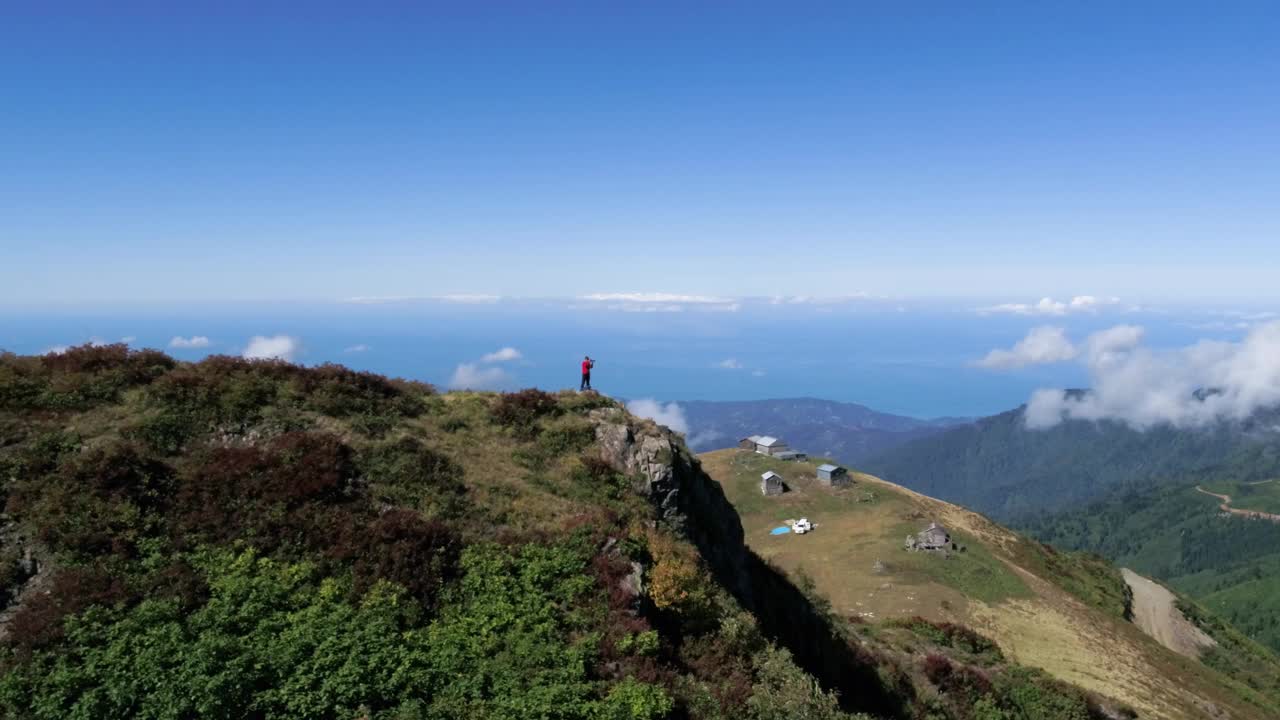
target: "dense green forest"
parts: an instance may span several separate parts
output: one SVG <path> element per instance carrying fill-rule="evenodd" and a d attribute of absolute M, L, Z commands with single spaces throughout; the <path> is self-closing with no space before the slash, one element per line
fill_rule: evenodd
<path fill-rule="evenodd" d="M 978 720 L 1124 717 L 1115 704 L 1005 660 L 990 642 L 965 629 L 921 621 L 902 628 L 876 628 L 837 616 L 825 601 L 746 550 L 738 517 L 678 438 L 593 393 L 436 393 L 432 387 L 324 365 L 315 368 L 223 357 L 182 364 L 162 354 L 114 345 L 80 347 L 40 357 L 0 356 L 0 715 L 9 718 L 759 718 L 847 718 L 865 711 L 881 717 Z"/>
<path fill-rule="evenodd" d="M 1021 408 L 899 446 L 863 464 L 867 471 L 930 496 L 960 504 L 1006 521 L 1072 508 L 1124 487 L 1142 487 L 1155 483 L 1187 479 L 1205 473 L 1235 480 L 1261 480 L 1280 476 L 1280 436 L 1274 430 L 1280 410 L 1263 412 L 1245 422 L 1226 422 L 1205 429 L 1180 429 L 1162 425 L 1140 432 L 1118 422 L 1067 421 L 1049 429 L 1026 429 Z"/>
<path fill-rule="evenodd" d="M 1043 515 L 1023 522 L 1021 529 L 1054 546 L 1096 552 L 1118 564 L 1160 579 L 1221 616 L 1252 639 L 1280 651 L 1280 523 L 1221 514 L 1218 499 L 1197 491 L 1194 484 L 1176 484 L 1120 491 L 1075 510 Z M 1230 478 L 1249 473 L 1233 464 L 1205 474 L 1208 487 L 1235 487 Z"/>

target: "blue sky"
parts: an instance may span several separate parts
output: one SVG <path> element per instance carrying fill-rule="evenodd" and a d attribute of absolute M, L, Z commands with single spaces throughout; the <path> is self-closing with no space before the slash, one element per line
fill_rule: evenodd
<path fill-rule="evenodd" d="M 0 26 L 0 246 L 0 304 L 11 306 L 203 303 L 465 294 L 542 297 L 622 292 L 663 292 L 722 296 L 867 293 L 897 297 L 979 297 L 1016 303 L 1083 294 L 1126 299 L 1275 299 L 1280 258 L 1280 92 L 1280 9 L 1273 3 L 1074 3 L 1053 8 L 1041 3 L 648 3 L 628 9 L 597 3 L 481 3 L 313 4 L 304 12 L 283 4 L 130 4 L 58 5 L 58 13 L 9 7 Z"/>

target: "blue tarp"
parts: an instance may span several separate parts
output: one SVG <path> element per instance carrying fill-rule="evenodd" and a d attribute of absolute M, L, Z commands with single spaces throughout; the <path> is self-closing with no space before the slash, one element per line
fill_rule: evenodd
<path fill-rule="evenodd" d="M 777 535 L 786 534 L 791 532 L 791 528 L 787 526 L 780 526 L 773 529 L 770 533 L 772 535 Z"/>

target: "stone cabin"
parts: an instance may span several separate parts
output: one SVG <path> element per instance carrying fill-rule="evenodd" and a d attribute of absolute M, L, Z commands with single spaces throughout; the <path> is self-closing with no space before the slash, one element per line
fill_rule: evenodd
<path fill-rule="evenodd" d="M 782 494 L 784 488 L 782 478 L 776 473 L 772 471 L 768 471 L 761 475 L 761 491 L 764 496 L 772 496 Z"/>
<path fill-rule="evenodd" d="M 816 472 L 818 480 L 823 484 L 829 486 L 843 487 L 850 484 L 850 480 L 847 469 L 843 467 L 830 464 L 824 464 L 817 467 Z"/>
<path fill-rule="evenodd" d="M 913 536 L 909 535 L 906 541 L 906 547 L 910 550 L 943 551 L 950 550 L 952 545 L 949 533 L 945 528 L 933 521 L 929 527 Z"/>

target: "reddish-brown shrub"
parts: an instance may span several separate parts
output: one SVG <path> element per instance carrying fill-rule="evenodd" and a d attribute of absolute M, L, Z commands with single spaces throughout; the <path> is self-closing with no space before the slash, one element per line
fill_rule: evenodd
<path fill-rule="evenodd" d="M 146 594 L 150 597 L 167 597 L 176 599 L 184 610 L 191 610 L 201 605 L 209 598 L 209 587 L 202 573 L 184 560 L 178 559 L 149 575 L 146 581 Z"/>
<path fill-rule="evenodd" d="M 386 580 L 403 586 L 426 607 L 433 607 L 437 596 L 443 585 L 457 576 L 462 544 L 457 534 L 445 523 L 434 519 L 425 519 L 417 512 L 401 509 L 391 509 L 367 524 L 354 515 L 328 549 L 329 556 L 351 563 L 354 581 L 353 590 L 357 595 L 362 594 L 378 580 Z"/>
<path fill-rule="evenodd" d="M 89 557 L 110 553 L 130 554 L 138 538 L 155 525 L 171 494 L 173 475 L 168 466 L 143 454 L 130 444 L 120 443 L 91 450 L 73 459 L 47 475 L 23 475 L 15 485 L 7 503 L 7 510 L 33 528 L 42 542 L 59 551 L 68 551 Z"/>
<path fill-rule="evenodd" d="M 681 649 L 681 658 L 696 678 L 706 685 L 719 705 L 723 717 L 745 716 L 747 709 L 747 701 L 751 696 L 753 688 L 752 670 L 749 657 L 736 652 L 715 635 L 695 638 L 684 643 Z"/>
<path fill-rule="evenodd" d="M 48 592 L 33 595 L 26 599 L 10 621 L 9 630 L 10 643 L 22 652 L 49 645 L 63 637 L 63 619 L 94 605 L 110 606 L 130 600 L 131 596 L 124 582 L 99 570 L 88 568 L 68 568 L 55 573 Z"/>
<path fill-rule="evenodd" d="M 923 659 L 923 672 L 931 682 L 940 687 L 949 682 L 954 672 L 954 667 L 949 658 L 940 654 L 930 653 Z"/>
<path fill-rule="evenodd" d="M 528 388 L 517 392 L 502 394 L 494 403 L 491 409 L 492 416 L 497 423 L 505 426 L 517 428 L 528 428 L 540 417 L 556 412 L 559 407 L 555 396 L 534 388 Z"/>
<path fill-rule="evenodd" d="M 146 382 L 175 367 L 176 362 L 165 354 L 152 350 L 131 351 L 126 344 L 97 345 L 85 344 L 70 348 L 60 353 L 49 353 L 41 357 L 41 363 L 48 370 L 61 373 L 85 373 L 94 374 L 109 371 L 118 371 L 124 381 L 130 384 Z"/>
<path fill-rule="evenodd" d="M 226 541 L 243 535 L 267 550 L 290 544 L 316 545 L 313 534 L 330 532 L 323 525 L 332 521 L 333 513 L 324 509 L 327 505 L 351 501 L 345 492 L 355 472 L 350 449 L 334 436 L 316 433 L 285 433 L 261 447 L 215 448 L 181 478 L 174 502 L 177 519 L 175 540 L 183 545 L 195 545 L 200 539 Z"/>
<path fill-rule="evenodd" d="M 597 454 L 588 454 L 581 455 L 580 460 L 588 477 L 593 480 L 599 482 L 604 482 L 613 480 L 618 474 L 610 462 L 606 460 Z"/>
<path fill-rule="evenodd" d="M 392 381 L 377 374 L 355 371 L 337 364 L 327 363 L 317 367 L 302 369 L 294 378 L 296 389 L 305 397 L 304 404 L 322 413 L 336 417 L 344 417 L 361 414 L 388 414 L 414 416 L 422 410 L 421 402 L 413 395 L 405 392 Z"/>

